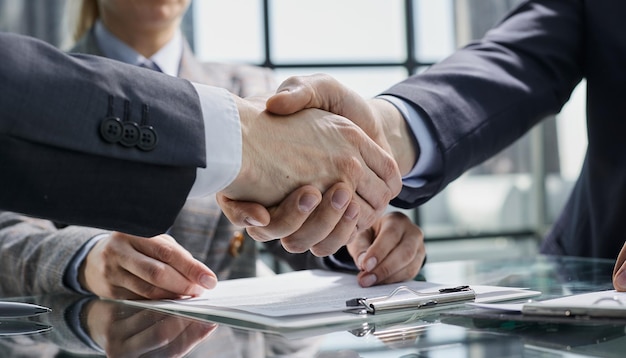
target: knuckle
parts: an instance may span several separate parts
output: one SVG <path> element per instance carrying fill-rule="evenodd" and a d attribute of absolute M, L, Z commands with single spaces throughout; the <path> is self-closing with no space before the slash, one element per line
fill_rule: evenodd
<path fill-rule="evenodd" d="M 154 249 L 154 257 L 159 260 L 163 262 L 171 262 L 171 260 L 174 254 L 174 249 L 172 245 L 170 244 L 164 244 L 160 245 L 156 245 Z"/>
<path fill-rule="evenodd" d="M 378 280 L 382 280 L 386 279 L 391 276 L 392 273 L 390 269 L 389 265 L 388 265 L 384 263 L 380 265 L 375 269 Z"/>
<path fill-rule="evenodd" d="M 159 289 L 156 286 L 152 285 L 146 283 L 140 290 L 142 296 L 147 297 L 145 298 L 153 299 L 160 298 L 158 294 Z"/>
<path fill-rule="evenodd" d="M 335 163 L 342 173 L 352 180 L 353 184 L 357 182 L 365 172 L 363 165 L 360 160 L 356 156 L 352 155 L 348 155 L 344 156 L 342 155 L 337 158 Z"/>
<path fill-rule="evenodd" d="M 323 242 L 312 246 L 310 250 L 312 254 L 318 257 L 323 257 L 328 256 L 336 252 L 337 250 L 338 249 L 325 244 Z"/>
<path fill-rule="evenodd" d="M 263 242 L 271 241 L 271 240 L 275 239 L 265 228 L 249 227 L 250 228 L 246 228 L 248 235 L 256 241 Z"/>
<path fill-rule="evenodd" d="M 308 250 L 310 248 L 306 245 L 300 240 L 292 236 L 288 236 L 280 239 L 282 245 L 285 250 L 291 253 L 302 253 Z"/>
<path fill-rule="evenodd" d="M 400 254 L 399 262 L 411 263 L 414 262 L 417 257 L 417 250 L 401 250 L 399 254 Z"/>
<path fill-rule="evenodd" d="M 146 273 L 147 277 L 150 282 L 159 282 L 164 278 L 166 271 L 164 266 L 160 264 L 150 264 L 146 269 Z M 149 285 L 153 288 L 155 286 Z"/>

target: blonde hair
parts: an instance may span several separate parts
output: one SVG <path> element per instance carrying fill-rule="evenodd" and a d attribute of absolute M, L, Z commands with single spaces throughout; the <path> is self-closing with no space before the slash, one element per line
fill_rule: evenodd
<path fill-rule="evenodd" d="M 93 26 L 96 21 L 100 16 L 99 6 L 97 0 L 82 0 L 82 5 L 80 6 L 80 10 L 77 16 L 73 35 L 75 42 L 79 39 Z"/>
<path fill-rule="evenodd" d="M 100 18 L 100 14 L 98 0 L 68 0 L 66 3 L 66 13 L 68 14 L 67 29 L 68 30 L 67 35 L 66 45 L 71 46 L 83 36 L 95 23 Z"/>

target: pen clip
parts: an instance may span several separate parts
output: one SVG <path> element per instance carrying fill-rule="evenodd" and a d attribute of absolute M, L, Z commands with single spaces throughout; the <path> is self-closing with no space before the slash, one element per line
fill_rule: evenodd
<path fill-rule="evenodd" d="M 468 286 L 460 286 L 440 289 L 436 292 L 422 292 L 416 291 L 406 286 L 399 286 L 390 293 L 389 295 L 371 298 L 360 297 L 351 299 L 346 301 L 346 307 L 361 307 L 366 310 L 356 310 L 356 313 L 365 313 L 374 314 L 378 311 L 406 309 L 420 309 L 445 304 L 457 303 L 467 301 L 473 301 L 475 298 L 475 292 Z"/>
<path fill-rule="evenodd" d="M 439 292 L 442 293 L 447 293 L 456 292 L 467 291 L 471 290 L 469 286 L 467 285 L 461 285 L 463 286 L 459 286 L 448 288 L 439 289 Z"/>

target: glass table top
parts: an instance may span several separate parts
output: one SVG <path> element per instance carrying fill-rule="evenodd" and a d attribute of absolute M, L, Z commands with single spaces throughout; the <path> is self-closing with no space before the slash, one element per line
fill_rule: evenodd
<path fill-rule="evenodd" d="M 100 356 L 123 357 L 169 357 L 174 356 L 197 357 L 477 357 L 578 357 L 585 356 L 624 357 L 626 348 L 626 321 L 553 320 L 533 321 L 509 318 L 466 307 L 459 307 L 430 314 L 408 315 L 395 322 L 361 324 L 355 327 L 292 339 L 280 335 L 232 327 L 225 323 L 218 323 L 130 306 L 121 302 L 74 295 L 44 295 L 32 297 L 5 297 L 6 300 L 35 303 L 52 308 L 51 312 L 34 317 L 18 319 L 0 319 L 0 332 L 15 329 L 16 334 L 0 336 L 0 357 L 87 357 Z M 606 260 L 559 257 L 537 256 L 531 258 L 516 260 L 453 261 L 427 264 L 417 279 L 449 284 L 472 284 L 524 287 L 543 292 L 537 299 L 551 298 L 586 292 L 612 289 L 611 278 L 614 261 Z"/>

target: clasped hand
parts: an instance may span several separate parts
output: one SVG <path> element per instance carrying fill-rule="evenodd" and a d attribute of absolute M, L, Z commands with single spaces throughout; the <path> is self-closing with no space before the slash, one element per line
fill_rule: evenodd
<path fill-rule="evenodd" d="M 246 227 L 249 234 L 258 241 L 280 240 L 284 248 L 291 252 L 301 252 L 309 249 L 318 256 L 327 256 L 356 237 L 360 243 L 367 242 L 360 250 L 354 249 L 355 243 L 351 243 L 348 248 L 357 266 L 363 270 L 359 276 L 359 281 L 364 287 L 376 283 L 399 281 L 412 278 L 420 269 L 425 257 L 422 231 L 407 218 L 397 214 L 380 218 L 382 211 L 374 209 L 372 222 L 371 210 L 361 202 L 354 202 L 348 206 L 335 205 L 349 193 L 353 192 L 349 182 L 337 181 L 325 191 L 314 185 L 303 185 L 289 194 L 282 202 L 274 206 L 263 205 L 255 200 L 246 201 L 238 200 L 224 192 L 218 194 L 218 201 L 226 216 L 235 224 Z M 384 150 L 393 157 L 401 173 L 406 173 L 414 166 L 419 150 L 403 118 L 393 105 L 383 100 L 366 101 L 354 92 L 343 86 L 329 76 L 316 75 L 305 77 L 293 77 L 284 82 L 275 94 L 266 101 L 267 110 L 280 115 L 278 123 L 284 125 L 283 130 L 291 130 L 291 125 L 285 125 L 287 120 L 316 108 L 346 117 L 361 128 L 378 146 L 379 150 Z M 360 221 L 357 228 L 352 219 L 354 210 L 363 212 L 369 210 L 365 224 Z M 384 210 L 393 196 L 380 196 Z M 386 256 L 398 258 L 400 252 L 406 253 L 401 261 L 384 260 Z M 324 118 L 319 111 L 307 113 Z M 399 225 L 391 231 L 392 224 Z"/>
<path fill-rule="evenodd" d="M 346 118 L 323 110 L 311 108 L 284 115 L 275 115 L 266 111 L 265 98 L 236 99 L 241 119 L 243 144 L 242 166 L 238 177 L 221 192 L 223 200 L 250 201 L 268 208 L 279 203 L 297 188 L 310 184 L 318 193 L 330 191 L 326 204 L 332 206 L 331 216 L 338 212 L 349 219 L 348 227 L 332 240 L 321 243 L 323 239 L 308 241 L 300 240 L 287 243 L 284 247 L 291 252 L 302 252 L 310 249 L 318 255 L 328 255 L 344 245 L 355 232 L 355 227 L 364 228 L 370 227 L 386 208 L 389 201 L 398 194 L 401 188 L 401 174 L 392 156 L 374 141 L 358 126 Z M 310 209 L 321 203 L 321 195 L 313 194 L 298 199 L 305 199 L 302 207 Z M 254 238 L 263 241 L 277 238 L 259 235 Z M 335 187 L 335 183 L 342 183 L 341 187 Z M 331 234 L 331 230 L 326 230 L 325 235 Z"/>

